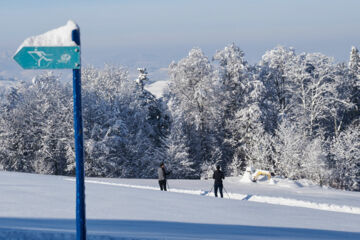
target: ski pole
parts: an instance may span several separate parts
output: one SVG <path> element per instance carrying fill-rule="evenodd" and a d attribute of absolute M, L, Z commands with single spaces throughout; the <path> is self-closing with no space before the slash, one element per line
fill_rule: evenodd
<path fill-rule="evenodd" d="M 210 190 L 207 194 L 210 194 L 212 191 L 214 186 L 212 186 Z"/>
<path fill-rule="evenodd" d="M 229 198 L 230 200 L 230 197 L 225 187 L 223 187 L 224 191 L 225 191 Z"/>
<path fill-rule="evenodd" d="M 166 182 L 168 190 L 170 190 L 169 184 L 167 179 Z"/>

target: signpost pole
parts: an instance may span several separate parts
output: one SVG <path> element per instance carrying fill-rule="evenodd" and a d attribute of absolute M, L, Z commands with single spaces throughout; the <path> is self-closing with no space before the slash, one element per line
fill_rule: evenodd
<path fill-rule="evenodd" d="M 74 112 L 75 157 L 76 165 L 76 240 L 86 240 L 86 227 L 85 204 L 85 182 L 84 159 L 83 125 L 82 116 L 81 91 L 81 69 L 80 46 L 80 31 L 77 25 L 73 22 L 71 23 L 77 27 L 71 32 L 72 41 L 75 42 L 77 46 L 69 45 L 69 46 L 60 44 L 57 46 L 56 44 L 47 46 L 40 44 L 33 46 L 22 45 L 20 49 L 15 54 L 13 58 L 23 69 L 73 69 L 73 90 Z"/>
<path fill-rule="evenodd" d="M 86 227 L 85 204 L 85 185 L 84 180 L 85 176 L 84 171 L 84 160 L 83 137 L 83 126 L 82 115 L 81 92 L 81 69 L 73 69 L 73 88 L 74 110 L 74 121 L 75 143 L 76 167 L 76 240 L 86 240 Z M 72 39 L 76 44 L 80 46 L 80 32 L 78 29 L 72 31 Z"/>

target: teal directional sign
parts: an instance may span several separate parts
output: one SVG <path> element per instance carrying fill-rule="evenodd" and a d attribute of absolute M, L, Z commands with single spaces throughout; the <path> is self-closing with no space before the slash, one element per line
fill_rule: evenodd
<path fill-rule="evenodd" d="M 13 58 L 22 68 L 27 69 L 80 69 L 80 46 L 55 46 L 53 47 L 23 47 L 16 54 Z"/>

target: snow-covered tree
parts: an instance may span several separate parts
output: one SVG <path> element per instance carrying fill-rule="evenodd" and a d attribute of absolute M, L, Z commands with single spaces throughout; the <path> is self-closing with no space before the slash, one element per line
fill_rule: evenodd
<path fill-rule="evenodd" d="M 41 118 L 42 126 L 41 131 L 42 131 L 40 147 L 36 154 L 36 158 L 34 161 L 34 165 L 35 171 L 39 173 L 63 175 L 74 171 L 74 154 L 73 125 L 72 102 L 72 94 L 71 87 L 66 84 L 61 83 L 59 76 L 55 76 L 51 72 L 34 78 L 31 88 L 38 100 L 37 105 L 39 112 L 37 113 Z"/>
<path fill-rule="evenodd" d="M 236 135 L 231 127 L 231 123 L 235 117 L 235 113 L 243 106 L 245 96 L 248 92 L 249 83 L 248 83 L 251 76 L 248 64 L 244 58 L 244 52 L 234 44 L 225 47 L 223 50 L 217 51 L 213 58 L 215 60 L 219 63 L 219 71 L 220 84 L 221 89 L 217 96 L 221 103 L 218 107 L 222 112 L 222 116 L 219 123 L 218 137 L 220 138 L 219 152 L 222 154 L 222 163 L 227 165 L 236 158 L 240 161 L 244 161 L 244 158 L 238 158 L 240 153 L 234 147 L 238 145 L 234 135 Z M 233 168 L 229 171 L 234 172 Z"/>
<path fill-rule="evenodd" d="M 240 48 L 232 44 L 215 53 L 211 63 L 200 49 L 192 49 L 187 57 L 169 66 L 170 79 L 169 88 L 162 99 L 158 99 L 143 88 L 148 79 L 146 68 L 139 68 L 140 75 L 136 80 L 129 79 L 127 70 L 121 67 L 106 66 L 102 69 L 88 67 L 83 69 L 83 109 L 86 168 L 86 175 L 110 177 L 155 177 L 160 162 L 165 162 L 175 178 L 211 177 L 215 165 L 219 164 L 231 175 L 240 175 L 247 166 L 269 170 L 274 173 L 292 179 L 306 178 L 321 184 L 329 184 L 338 188 L 360 191 L 359 134 L 360 82 L 360 54 L 354 46 L 351 51 L 349 63 L 335 63 L 333 59 L 318 53 L 305 53 L 297 55 L 292 48 L 278 47 L 265 53 L 259 64 L 252 65 L 247 63 Z M 73 139 L 71 86 L 62 81 L 60 77 L 49 72 L 39 75 L 31 82 L 22 82 L 5 92 L 0 105 L 0 169 L 51 174 L 72 175 L 75 169 Z"/>
<path fill-rule="evenodd" d="M 84 89 L 84 128 L 87 155 L 86 170 L 88 175 L 135 177 L 145 177 L 154 176 L 159 162 L 163 161 L 166 156 L 163 141 L 165 137 L 168 126 L 167 119 L 163 112 L 164 105 L 135 81 L 128 79 L 127 73 L 126 69 L 110 66 L 106 66 L 103 70 L 96 69 L 92 67 L 83 69 Z"/>
<path fill-rule="evenodd" d="M 214 131 L 220 115 L 218 107 L 216 94 L 218 90 L 218 80 L 214 74 L 214 70 L 207 57 L 206 58 L 200 49 L 192 49 L 187 57 L 181 60 L 177 63 L 172 63 L 169 68 L 170 79 L 169 90 L 169 99 L 168 104 L 173 120 L 173 125 L 182 126 L 182 133 L 188 137 L 189 156 L 195 163 L 198 171 L 200 166 L 209 162 L 213 162 L 218 160 L 211 158 L 214 156 L 215 136 Z M 181 120 L 178 116 L 182 116 Z M 178 123 L 176 120 L 182 121 Z"/>
<path fill-rule="evenodd" d="M 235 175 L 244 170 L 247 166 L 251 166 L 265 169 L 272 170 L 272 165 L 270 155 L 271 146 L 269 141 L 270 135 L 265 131 L 264 124 L 264 111 L 261 106 L 261 96 L 264 90 L 262 82 L 255 80 L 247 82 L 247 90 L 241 106 L 236 112 L 233 118 L 227 121 L 226 127 L 231 134 L 231 137 L 225 140 L 235 149 L 231 166 L 232 171 Z"/>
<path fill-rule="evenodd" d="M 360 116 L 360 57 L 358 49 L 354 47 L 352 47 L 350 55 L 350 58 L 348 66 L 349 70 L 349 82 L 348 80 L 349 85 L 346 89 L 350 90 L 350 97 L 349 95 L 350 100 L 354 105 L 354 106 L 348 114 L 348 118 L 349 122 L 351 122 L 359 118 Z"/>
<path fill-rule="evenodd" d="M 283 176 L 292 179 L 301 179 L 306 178 L 322 185 L 326 183 L 330 172 L 327 162 L 327 151 L 324 145 L 325 141 L 321 137 L 311 138 L 303 135 L 303 131 L 297 122 L 292 122 L 286 119 L 283 119 L 279 126 L 275 136 L 272 139 L 272 146 L 274 149 L 272 157 L 275 164 L 275 174 Z"/>
<path fill-rule="evenodd" d="M 126 69 L 106 66 L 104 70 L 99 70 L 91 67 L 83 69 L 83 111 L 85 148 L 86 154 L 85 173 L 90 176 L 127 177 L 145 177 L 154 176 L 159 162 L 164 160 L 166 156 L 166 146 L 164 142 L 168 127 L 168 121 L 163 111 L 164 104 L 133 81 L 128 79 Z M 2 157 L 0 161 L 1 168 L 8 170 L 22 171 L 49 174 L 74 174 L 75 167 L 73 145 L 72 100 L 71 87 L 60 81 L 60 77 L 50 73 L 46 73 L 33 79 L 33 83 L 24 83 L 8 93 L 7 102 L 2 105 L 0 117 L 0 140 L 1 144 L 0 153 Z"/>
<path fill-rule="evenodd" d="M 37 131 L 40 128 L 34 124 L 30 115 L 33 112 L 31 107 L 25 103 L 28 97 L 23 95 L 23 90 L 27 88 L 24 83 L 17 88 L 12 90 L 7 97 L 7 102 L 2 105 L 0 124 L 0 152 L 1 156 L 0 163 L 2 169 L 13 171 L 33 172 L 34 171 L 32 163 L 35 158 L 35 150 L 39 147 L 33 141 L 39 141 L 40 137 L 39 134 L 35 136 L 33 130 Z"/>
<path fill-rule="evenodd" d="M 289 103 L 291 95 L 290 88 L 291 84 L 291 80 L 286 73 L 288 64 L 293 61 L 296 56 L 294 48 L 287 48 L 279 46 L 274 49 L 266 52 L 262 57 L 262 59 L 259 64 L 261 69 L 259 78 L 263 81 L 265 86 L 267 90 L 266 94 L 266 98 L 275 104 L 276 108 L 275 109 L 278 115 L 282 116 L 282 115 L 286 114 L 289 108 Z"/>
<path fill-rule="evenodd" d="M 222 85 L 220 96 L 221 101 L 223 105 L 221 108 L 225 113 L 223 118 L 224 122 L 223 126 L 225 135 L 224 142 L 230 145 L 230 149 L 223 148 L 223 152 L 227 154 L 231 153 L 229 169 L 235 175 L 245 170 L 246 166 L 251 165 L 263 168 L 272 169 L 269 150 L 271 147 L 267 138 L 271 136 L 265 131 L 269 129 L 266 119 L 269 112 L 269 105 L 265 101 L 266 89 L 262 81 L 259 80 L 260 75 L 255 67 L 249 65 L 244 59 L 244 53 L 236 46 L 233 44 L 216 53 L 214 59 L 219 61 L 220 69 L 220 77 Z"/>
<path fill-rule="evenodd" d="M 346 108 L 350 107 L 346 100 L 339 97 L 338 91 L 338 87 L 342 80 L 336 73 L 337 70 L 332 58 L 330 58 L 318 53 L 312 54 L 302 54 L 293 59 L 286 67 L 286 75 L 293 82 L 289 89 L 291 96 L 289 101 L 290 107 L 288 117 L 299 122 L 304 130 L 304 136 L 314 137 L 323 132 L 327 125 L 332 124 L 332 129 L 338 130 L 342 123 L 342 116 L 339 115 L 337 109 L 341 107 Z"/>
<path fill-rule="evenodd" d="M 273 159 L 275 163 L 275 173 L 282 176 L 292 179 L 297 179 L 301 178 L 303 172 L 302 165 L 304 149 L 309 143 L 308 137 L 304 137 L 302 132 L 298 125 L 287 120 L 288 119 L 283 119 L 283 121 L 279 124 L 279 128 L 277 129 L 275 137 L 273 139 L 273 144 L 274 150 Z"/>
<path fill-rule="evenodd" d="M 329 168 L 327 159 L 328 155 L 328 151 L 325 147 L 326 143 L 322 137 L 318 137 L 309 142 L 309 144 L 304 148 L 303 158 L 303 162 L 302 160 L 301 165 L 303 172 L 303 178 L 309 179 L 316 183 L 320 185 L 328 184 L 328 180 L 331 172 Z"/>
<path fill-rule="evenodd" d="M 244 58 L 244 52 L 238 47 L 235 44 L 231 44 L 215 54 L 213 59 L 218 61 L 220 66 L 221 95 L 222 99 L 221 100 L 224 107 L 224 118 L 227 119 L 231 118 L 242 103 L 244 96 L 247 91 L 247 84 L 250 77 L 249 68 L 248 64 Z"/>
<path fill-rule="evenodd" d="M 351 48 L 349 64 L 349 69 L 356 75 L 358 75 L 360 72 L 360 61 L 359 50 L 355 47 L 354 46 Z"/>
<path fill-rule="evenodd" d="M 167 139 L 167 156 L 168 158 L 166 162 L 167 168 L 170 169 L 172 173 L 171 176 L 177 178 L 194 178 L 195 169 L 194 168 L 194 162 L 190 160 L 189 153 L 188 141 L 187 137 L 189 136 L 183 134 L 183 128 L 181 125 L 181 121 L 174 121 L 180 125 L 176 124 L 172 125 L 170 133 Z"/>
<path fill-rule="evenodd" d="M 346 129 L 340 133 L 338 137 L 334 138 L 332 143 L 330 152 L 332 156 L 332 165 L 331 184 L 338 188 L 352 190 L 360 190 L 360 127 L 358 123 L 355 122 Z"/>
<path fill-rule="evenodd" d="M 2 143 L 1 153 L 3 157 L 1 161 L 4 169 L 10 170 L 42 173 L 51 174 L 66 174 L 72 170 L 67 169 L 73 160 L 73 143 L 71 105 L 72 98 L 71 93 L 68 88 L 61 83 L 59 77 L 48 72 L 34 78 L 32 83 L 24 83 L 20 85 L 8 95 L 8 101 L 3 107 L 3 111 L 1 115 L 1 133 L 0 140 Z"/>
<path fill-rule="evenodd" d="M 147 72 L 146 68 L 138 68 L 137 70 L 139 71 L 139 75 L 137 79 L 135 80 L 137 84 L 139 84 L 142 90 L 144 88 L 145 82 L 149 80 L 147 76 L 148 72 Z"/>

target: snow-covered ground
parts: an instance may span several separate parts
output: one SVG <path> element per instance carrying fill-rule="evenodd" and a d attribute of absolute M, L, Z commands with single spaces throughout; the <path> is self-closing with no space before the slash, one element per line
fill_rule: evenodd
<path fill-rule="evenodd" d="M 153 179 L 120 179 L 86 178 L 86 198 L 88 239 L 256 239 L 360 239 L 360 193 L 322 188 L 305 181 L 297 182 L 275 178 L 270 181 L 262 181 L 255 183 L 239 178 L 230 178 L 225 181 L 226 192 L 223 199 L 213 197 L 212 180 L 169 180 L 170 192 L 162 192 L 158 190 L 157 181 Z M 48 176 L 22 173 L 0 172 L 0 239 L 75 239 L 75 185 L 74 178 L 59 176 Z"/>

